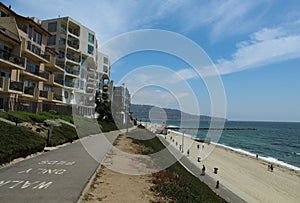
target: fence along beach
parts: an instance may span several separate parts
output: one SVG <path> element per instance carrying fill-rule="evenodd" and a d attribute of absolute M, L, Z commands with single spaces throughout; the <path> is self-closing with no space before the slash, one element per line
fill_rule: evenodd
<path fill-rule="evenodd" d="M 184 155 L 187 156 L 187 150 L 189 150 L 189 160 L 198 166 L 201 171 L 204 164 L 206 169 L 206 174 L 210 175 L 217 181 L 235 193 L 248 202 L 298 202 L 300 198 L 300 172 L 280 165 L 274 164 L 273 171 L 268 170 L 268 166 L 270 163 L 258 157 L 258 160 L 255 156 L 251 156 L 248 154 L 239 152 L 223 146 L 195 141 L 191 136 L 184 136 L 180 132 L 168 131 L 167 135 L 158 135 L 160 136 L 164 136 L 166 140 L 180 150 L 182 140 L 184 140 L 183 151 Z M 160 125 L 147 123 L 146 126 L 153 132 L 160 128 Z M 214 173 L 215 168 L 217 168 L 217 174 Z M 200 162 L 198 162 L 198 157 L 200 157 Z M 211 153 L 207 154 L 209 151 L 213 151 Z"/>

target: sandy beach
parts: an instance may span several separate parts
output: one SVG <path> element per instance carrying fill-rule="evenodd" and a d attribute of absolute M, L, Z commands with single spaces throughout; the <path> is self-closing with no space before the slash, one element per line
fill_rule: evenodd
<path fill-rule="evenodd" d="M 226 187 L 248 202 L 299 202 L 300 198 L 300 172 L 296 171 L 276 165 L 274 165 L 274 169 L 272 173 L 268 168 L 268 163 L 262 160 L 222 147 L 211 144 L 209 145 L 194 141 L 191 137 L 184 137 L 184 153 L 187 157 L 187 150 L 190 150 L 189 158 L 191 161 L 198 165 L 200 171 L 204 163 L 206 170 L 206 174 L 209 175 Z M 179 146 L 182 142 L 182 135 L 171 132 L 166 137 L 167 141 L 179 149 Z M 214 173 L 214 168 L 218 168 L 217 174 Z M 196 161 L 200 155 L 201 159 L 201 162 Z M 212 149 L 212 151 L 204 160 L 204 158 Z"/>

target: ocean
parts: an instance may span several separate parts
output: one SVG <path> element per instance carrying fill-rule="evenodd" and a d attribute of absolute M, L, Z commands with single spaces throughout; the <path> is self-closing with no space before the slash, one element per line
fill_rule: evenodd
<path fill-rule="evenodd" d="M 300 171 L 300 123 L 278 122 L 250 122 L 228 121 L 224 124 L 224 128 L 237 128 L 250 129 L 248 130 L 223 130 L 220 138 L 217 144 L 248 155 L 253 156 L 259 155 L 260 158 L 266 161 L 281 165 L 292 169 Z M 200 127 L 205 128 L 209 127 L 209 123 L 201 121 L 199 125 L 195 122 L 184 122 L 168 120 L 166 125 L 171 125 L 185 127 Z M 207 136 L 207 130 L 184 130 L 185 135 L 189 135 L 193 137 L 204 138 Z"/>

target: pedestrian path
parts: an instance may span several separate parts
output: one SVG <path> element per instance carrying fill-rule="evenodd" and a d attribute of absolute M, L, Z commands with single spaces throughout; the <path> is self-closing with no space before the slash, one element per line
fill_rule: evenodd
<path fill-rule="evenodd" d="M 186 156 L 182 156 L 178 161 L 191 173 L 197 177 L 203 182 L 209 186 L 214 192 L 229 202 L 239 202 L 237 203 L 248 202 L 243 199 L 243 198 L 232 192 L 229 188 L 225 187 L 222 180 L 218 178 L 216 178 L 216 174 L 210 171 L 205 170 L 205 175 L 201 175 L 203 165 L 196 160 Z M 166 138 L 165 140 L 165 136 L 162 135 L 158 135 L 158 137 L 165 146 L 169 146 L 170 144 Z M 172 142 L 171 146 L 179 151 L 174 144 Z M 216 186 L 218 180 L 219 180 L 219 186 L 217 189 Z M 171 152 L 174 150 L 168 150 Z"/>

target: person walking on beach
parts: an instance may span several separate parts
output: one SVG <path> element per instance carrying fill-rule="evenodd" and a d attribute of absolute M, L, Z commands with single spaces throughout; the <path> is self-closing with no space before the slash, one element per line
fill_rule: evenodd
<path fill-rule="evenodd" d="M 273 172 L 273 165 L 271 163 L 270 168 L 271 172 Z"/>

